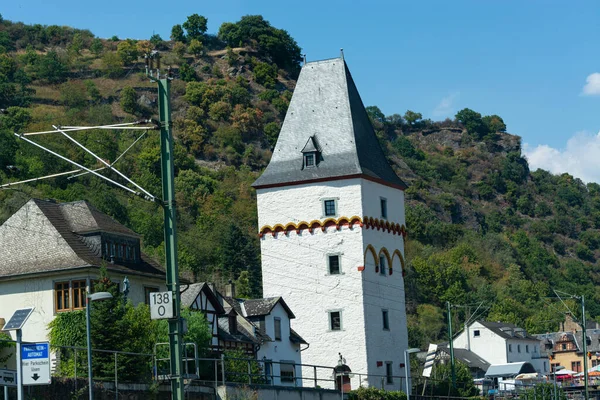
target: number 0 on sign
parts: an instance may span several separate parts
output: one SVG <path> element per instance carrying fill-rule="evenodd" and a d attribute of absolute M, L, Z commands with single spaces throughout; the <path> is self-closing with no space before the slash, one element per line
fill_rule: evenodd
<path fill-rule="evenodd" d="M 150 303 L 151 319 L 170 319 L 174 317 L 173 302 L 172 296 L 172 292 L 169 291 L 165 292 L 158 292 L 150 293 Z"/>

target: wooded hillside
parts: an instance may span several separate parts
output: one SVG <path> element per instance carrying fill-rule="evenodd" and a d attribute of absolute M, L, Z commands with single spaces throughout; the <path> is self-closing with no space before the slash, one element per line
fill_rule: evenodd
<path fill-rule="evenodd" d="M 6 110 L 0 116 L 0 180 L 5 183 L 66 171 L 73 167 L 15 138 L 12 132 L 27 132 L 51 129 L 51 125 L 92 125 L 135 121 L 156 114 L 156 86 L 145 77 L 143 55 L 158 49 L 163 67 L 172 66 L 173 115 L 176 140 L 176 185 L 180 230 L 179 245 L 180 269 L 196 279 L 222 282 L 237 280 L 242 296 L 260 296 L 260 256 L 257 233 L 255 193 L 250 185 L 267 164 L 290 100 L 301 61 L 300 48 L 285 30 L 276 28 L 259 16 L 246 16 L 236 22 L 223 24 L 216 35 L 206 34 L 206 18 L 195 14 L 173 27 L 170 41 L 155 35 L 146 40 L 96 38 L 91 32 L 68 27 L 31 25 L 0 20 L 0 109 Z M 567 174 L 556 176 L 542 170 L 531 172 L 520 151 L 520 138 L 507 133 L 504 121 L 498 115 L 482 116 L 470 109 L 461 110 L 453 120 L 433 122 L 410 110 L 386 117 L 375 105 L 367 108 L 384 150 L 398 175 L 410 185 L 407 193 L 407 255 L 409 271 L 406 280 L 411 346 L 419 346 L 443 338 L 445 301 L 455 304 L 457 323 L 474 312 L 488 319 L 516 323 L 535 333 L 555 330 L 565 311 L 548 298 L 554 289 L 587 297 L 590 317 L 600 317 L 600 292 L 595 288 L 599 280 L 597 260 L 600 255 L 600 185 L 586 184 Z M 52 198 L 62 201 L 87 200 L 143 236 L 144 251 L 162 261 L 162 213 L 156 205 L 112 187 L 98 179 L 87 175 L 71 179 L 61 177 L 0 191 L 0 222 L 4 221 L 31 197 Z M 158 134 L 150 130 L 115 166 L 152 193 L 160 194 Z M 107 160 L 114 160 L 140 135 L 139 131 L 89 131 L 73 135 Z M 34 140 L 86 165 L 94 166 L 94 160 L 58 135 L 43 135 Z"/>

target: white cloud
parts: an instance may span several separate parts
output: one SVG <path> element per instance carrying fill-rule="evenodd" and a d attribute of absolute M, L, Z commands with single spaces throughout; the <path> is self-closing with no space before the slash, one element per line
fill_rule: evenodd
<path fill-rule="evenodd" d="M 584 87 L 583 86 L 582 94 L 585 95 L 600 95 L 600 73 L 591 73 L 586 79 L 586 83 Z"/>
<path fill-rule="evenodd" d="M 600 132 L 595 135 L 589 132 L 583 131 L 577 133 L 568 140 L 565 149 L 556 149 L 546 145 L 539 145 L 533 149 L 527 144 L 524 145 L 523 152 L 528 160 L 531 170 L 533 171 L 539 168 L 549 171 L 554 174 L 558 174 L 566 172 L 586 182 L 595 182 L 600 183 Z"/>
<path fill-rule="evenodd" d="M 455 113 L 455 103 L 459 96 L 459 92 L 457 92 L 445 97 L 439 103 L 432 112 L 432 116 L 437 118 L 446 117 L 452 117 Z"/>

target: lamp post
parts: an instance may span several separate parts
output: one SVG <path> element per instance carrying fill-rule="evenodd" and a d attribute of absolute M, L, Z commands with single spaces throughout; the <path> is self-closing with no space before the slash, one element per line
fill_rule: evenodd
<path fill-rule="evenodd" d="M 89 294 L 86 297 L 86 325 L 87 347 L 88 371 L 89 398 L 89 400 L 93 400 L 93 388 L 92 365 L 91 337 L 90 320 L 90 310 L 92 301 L 99 301 L 108 299 L 113 298 L 112 294 L 108 292 L 97 292 L 99 293 Z"/>
<path fill-rule="evenodd" d="M 558 371 L 565 369 L 565 367 L 563 366 L 557 365 L 554 369 L 554 374 L 553 372 L 554 380 L 554 399 L 557 400 L 558 400 L 557 390 L 556 373 Z"/>
<path fill-rule="evenodd" d="M 411 385 L 409 385 L 410 371 L 409 354 L 416 353 L 420 351 L 422 351 L 418 348 L 410 348 L 405 350 L 404 354 L 405 362 L 405 375 L 406 383 L 405 381 L 406 389 L 407 400 L 410 400 Z"/>

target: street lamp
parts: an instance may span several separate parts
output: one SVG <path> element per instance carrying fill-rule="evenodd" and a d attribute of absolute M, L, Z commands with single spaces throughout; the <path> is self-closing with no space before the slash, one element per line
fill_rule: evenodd
<path fill-rule="evenodd" d="M 93 389 L 92 366 L 91 338 L 90 319 L 90 310 L 92 301 L 100 301 L 109 299 L 114 298 L 112 294 L 108 292 L 100 292 L 92 294 L 87 294 L 86 299 L 86 324 L 87 346 L 88 372 L 89 396 L 89 400 L 93 400 Z"/>
<path fill-rule="evenodd" d="M 405 368 L 406 390 L 407 400 L 411 400 L 410 399 L 411 386 L 409 385 L 410 371 L 409 354 L 416 353 L 422 351 L 418 348 L 410 348 L 405 350 L 404 354 L 405 362 Z"/>
<path fill-rule="evenodd" d="M 558 398 L 557 391 L 556 372 L 561 370 L 565 369 L 565 367 L 560 365 L 558 365 L 554 367 L 554 375 L 553 373 L 554 379 L 554 399 L 557 400 Z"/>

